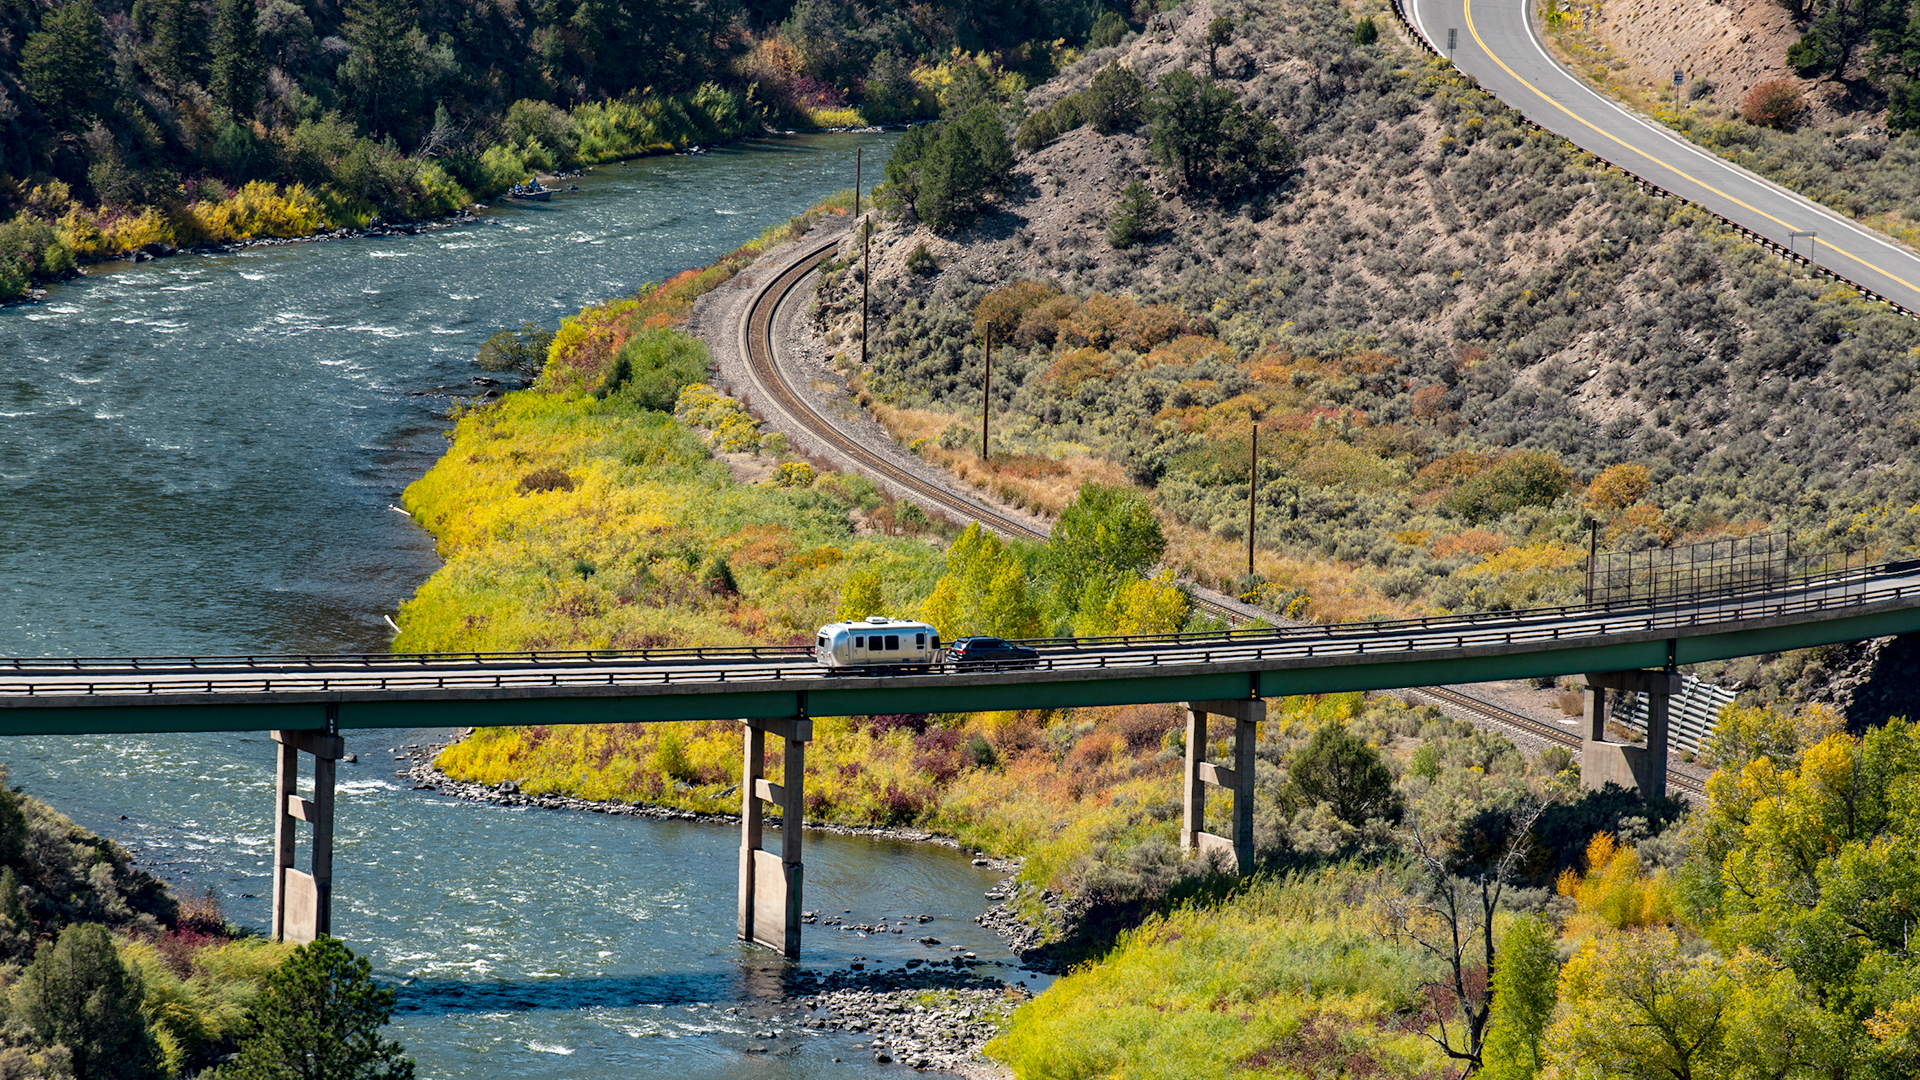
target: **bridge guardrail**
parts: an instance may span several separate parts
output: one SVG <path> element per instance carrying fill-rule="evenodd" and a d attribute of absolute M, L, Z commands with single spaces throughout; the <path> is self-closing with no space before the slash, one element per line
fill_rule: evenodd
<path fill-rule="evenodd" d="M 1838 600 L 1856 605 L 1879 593 L 1853 588 L 1883 576 L 1920 569 L 1920 560 L 1905 559 L 1813 576 L 1784 586 L 1713 595 L 1709 603 L 1651 602 L 1559 606 L 1509 611 L 1478 612 L 1400 620 L 1147 635 L 1030 639 L 1027 643 L 1043 649 L 1135 649 L 1257 641 L 1354 641 L 1505 625 L 1509 634 L 1533 625 L 1560 623 L 1581 616 L 1661 618 L 1683 612 L 1691 618 L 1662 625 L 1698 625 L 1704 612 L 1713 614 L 1713 621 L 1726 621 L 1751 603 L 1790 603 L 1820 589 L 1821 601 Z M 544 672 L 557 665 L 658 664 L 690 660 L 739 665 L 765 659 L 812 659 L 812 646 L 744 646 L 736 648 L 506 652 L 137 658 L 0 658 L 0 669 L 57 673 L 61 671 L 206 672 L 297 667 L 318 668 L 357 664 L 370 670 L 454 665 L 539 665 Z M 1882 591 L 1891 599 L 1920 592 L 1920 583 Z"/>
<path fill-rule="evenodd" d="M 1920 584 L 1904 584 L 1887 589 L 1755 599 L 1730 609 L 1723 605 L 1649 611 L 1636 617 L 1603 613 L 1575 624 L 1532 622 L 1446 634 L 1445 627 L 1394 635 L 1371 634 L 1222 643 L 1212 648 L 1172 648 L 1180 643 L 1156 642 L 1121 652 L 1063 652 L 1019 662 L 938 666 L 940 672 L 986 673 L 1013 670 L 1077 671 L 1116 667 L 1137 668 L 1402 653 L 1559 641 L 1584 641 L 1624 633 L 1657 631 L 1709 622 L 1732 622 L 1838 609 L 1920 597 Z M 659 671 L 567 669 L 379 674 L 248 679 L 102 679 L 86 682 L 63 680 L 53 686 L 21 681 L 0 681 L 0 696 L 106 697 L 208 694 L 376 692 L 657 685 L 804 680 L 815 684 L 826 679 L 821 667 L 809 664 Z"/>
<path fill-rule="evenodd" d="M 1534 131 L 1560 139 L 1576 151 L 1617 172 L 1647 192 L 1675 200 L 1683 207 L 1691 207 L 1714 218 L 1724 226 L 1740 234 L 1747 240 L 1764 248 L 1785 262 L 1795 263 L 1810 271 L 1848 286 L 1863 298 L 1883 304 L 1900 316 L 1920 321 L 1920 314 L 1840 273 L 1815 262 L 1811 256 L 1802 256 L 1746 226 L 1650 181 L 1624 166 L 1596 152 L 1580 147 L 1569 139 L 1547 129 L 1526 115 L 1517 107 L 1503 101 L 1504 105 L 1518 116 L 1521 123 Z M 1405 9 L 1403 0 L 1392 0 L 1392 12 L 1415 43 L 1433 57 L 1446 58 L 1418 29 Z M 1460 71 L 1478 89 L 1478 80 L 1466 72 Z"/>

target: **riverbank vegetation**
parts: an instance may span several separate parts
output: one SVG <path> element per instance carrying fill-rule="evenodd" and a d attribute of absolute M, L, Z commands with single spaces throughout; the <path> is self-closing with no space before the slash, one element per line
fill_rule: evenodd
<path fill-rule="evenodd" d="M 727 141 L 775 128 L 855 127 L 928 117 L 985 86 L 1016 94 L 1076 57 L 1092 35 L 1099 7 L 1059 0 L 1033 4 L 935 2 L 907 12 L 835 2 L 584 5 L 419 5 L 407 0 L 356 0 L 348 4 L 167 0 L 25 0 L 0 9 L 0 301 L 83 261 L 156 245 L 172 248 L 309 234 L 449 214 L 532 177 L 635 156 Z M 1100 29 L 1107 43 L 1127 25 L 1113 14 Z"/>

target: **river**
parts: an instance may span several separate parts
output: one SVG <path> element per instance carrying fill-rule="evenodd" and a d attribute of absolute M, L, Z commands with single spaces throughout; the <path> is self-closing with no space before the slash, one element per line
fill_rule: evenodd
<path fill-rule="evenodd" d="M 477 223 L 424 234 L 257 247 L 230 254 L 103 266 L 38 303 L 0 311 L 0 654 L 77 656 L 382 651 L 390 638 L 384 617 L 438 566 L 430 539 L 389 506 L 440 455 L 449 399 L 472 391 L 474 351 L 492 330 L 531 320 L 550 326 L 585 304 L 708 262 L 851 181 L 856 146 L 875 177 L 890 136 L 819 136 L 740 144 L 695 157 L 656 158 L 596 169 L 551 203 L 494 207 Z M 389 749 L 441 737 L 425 731 L 346 732 L 359 763 L 341 765 L 334 928 L 401 990 L 393 1034 L 416 1056 L 422 1078 L 516 1076 L 822 1077 L 886 1071 L 852 1048 L 860 1035 L 816 1035 L 766 1017 L 785 965 L 733 938 L 737 829 L 461 803 L 399 779 Z M 184 890 L 214 889 L 235 922 L 265 925 L 273 749 L 264 735 L 19 738 L 0 746 L 15 783 L 135 850 L 143 863 Z M 943 940 L 936 950 L 901 936 L 809 927 L 801 967 L 826 972 L 865 956 L 871 967 L 968 947 L 1017 980 L 1006 950 L 971 922 L 996 878 L 953 850 L 870 839 L 808 836 L 807 906 L 854 913 L 849 922 L 935 917 L 917 932 Z"/>

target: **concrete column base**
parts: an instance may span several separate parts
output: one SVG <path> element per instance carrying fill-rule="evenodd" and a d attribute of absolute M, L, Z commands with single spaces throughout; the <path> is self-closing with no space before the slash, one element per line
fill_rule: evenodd
<path fill-rule="evenodd" d="M 1655 778 L 1650 775 L 1652 756 L 1643 745 L 1596 741 L 1583 742 L 1581 761 L 1581 785 L 1583 789 L 1600 790 L 1610 783 L 1626 789 L 1644 792 L 1651 790 Z M 1664 787 L 1664 776 L 1659 781 Z"/>
<path fill-rule="evenodd" d="M 275 857 L 271 911 L 272 938 L 304 945 L 330 932 L 331 873 L 336 762 L 345 753 L 342 737 L 318 732 L 281 730 L 270 732 L 278 747 L 275 821 Z M 307 821 L 312 827 L 310 873 L 295 869 L 297 821 Z M 297 794 L 298 758 L 303 751 L 314 757 L 314 795 L 310 800 Z"/>
<path fill-rule="evenodd" d="M 799 957 L 804 870 L 802 856 L 804 801 L 805 744 L 811 740 L 811 720 L 741 720 L 745 726 L 742 783 L 742 840 L 739 873 L 739 938 L 778 951 L 790 959 Z M 775 784 L 764 777 L 765 739 L 770 733 L 784 742 L 783 784 Z M 782 816 L 782 849 L 779 854 L 763 849 L 764 802 L 778 806 Z"/>
<path fill-rule="evenodd" d="M 1266 717 L 1266 702 L 1258 700 L 1189 701 L 1184 776 L 1184 811 L 1181 841 L 1183 850 L 1201 853 L 1218 852 L 1236 873 L 1244 876 L 1252 873 L 1254 862 L 1253 827 L 1254 750 L 1259 725 Z M 1206 761 L 1210 715 L 1230 716 L 1236 721 L 1232 767 Z M 1205 831 L 1207 788 L 1223 788 L 1234 796 L 1229 836 L 1222 836 Z"/>
<path fill-rule="evenodd" d="M 1587 737 L 1583 744 L 1581 781 L 1583 789 L 1598 790 L 1609 782 L 1640 791 L 1647 800 L 1663 799 L 1666 795 L 1669 731 L 1669 700 L 1682 689 L 1680 674 L 1671 670 L 1631 670 L 1585 674 L 1589 708 Z M 1646 693 L 1649 702 L 1647 739 L 1645 747 L 1604 741 L 1605 695 L 1607 691 Z"/>

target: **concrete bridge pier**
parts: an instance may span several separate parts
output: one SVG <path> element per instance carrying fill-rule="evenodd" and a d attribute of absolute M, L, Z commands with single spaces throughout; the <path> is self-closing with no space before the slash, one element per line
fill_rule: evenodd
<path fill-rule="evenodd" d="M 799 957 L 803 874 L 802 852 L 805 748 L 813 733 L 809 719 L 741 720 L 745 728 L 742 790 L 742 838 L 739 885 L 739 938 L 782 952 L 788 959 Z M 784 741 L 784 784 L 775 784 L 764 778 L 765 738 L 769 733 Z M 778 855 L 763 849 L 764 802 L 780 807 L 782 849 Z"/>
<path fill-rule="evenodd" d="M 1633 670 L 1586 674 L 1586 729 L 1581 762 L 1581 782 L 1584 789 L 1598 790 L 1610 782 L 1639 790 L 1649 800 L 1665 797 L 1669 746 L 1668 723 L 1670 697 L 1682 693 L 1681 675 L 1672 670 Z M 1645 746 L 1607 741 L 1605 727 L 1607 712 L 1607 691 L 1636 692 L 1648 695 L 1648 729 Z"/>
<path fill-rule="evenodd" d="M 1182 849 L 1204 854 L 1215 850 L 1231 857 L 1235 871 L 1243 876 L 1253 872 L 1253 793 L 1255 773 L 1254 751 L 1259 723 L 1266 718 L 1266 702 L 1256 699 L 1188 702 L 1184 780 L 1184 816 L 1181 837 Z M 1232 766 L 1217 765 L 1206 760 L 1210 715 L 1230 716 L 1235 722 Z M 1229 837 L 1205 832 L 1205 812 L 1208 787 L 1218 787 L 1232 793 L 1233 805 Z"/>
<path fill-rule="evenodd" d="M 278 745 L 276 796 L 275 861 L 271 914 L 272 938 L 304 944 L 330 932 L 331 873 L 336 763 L 345 751 L 340 735 L 300 730 L 274 730 L 270 735 Z M 310 873 L 294 868 L 298 820 L 312 825 Z M 299 755 L 304 752 L 314 757 L 313 797 L 309 800 L 298 795 Z"/>

